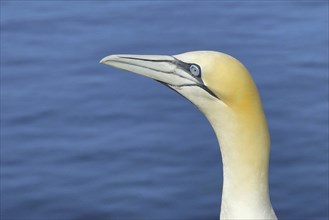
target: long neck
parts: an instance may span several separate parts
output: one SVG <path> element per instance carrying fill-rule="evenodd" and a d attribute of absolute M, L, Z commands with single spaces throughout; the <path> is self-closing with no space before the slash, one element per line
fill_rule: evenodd
<path fill-rule="evenodd" d="M 221 210 L 220 219 L 277 219 L 270 203 L 268 185 L 268 173 L 269 151 L 270 146 L 268 129 L 262 107 L 260 103 L 253 103 L 254 108 L 234 109 L 224 105 L 219 106 L 220 110 L 220 114 L 206 113 L 207 117 L 214 129 L 218 139 L 221 151 L 223 164 L 223 184 Z"/>

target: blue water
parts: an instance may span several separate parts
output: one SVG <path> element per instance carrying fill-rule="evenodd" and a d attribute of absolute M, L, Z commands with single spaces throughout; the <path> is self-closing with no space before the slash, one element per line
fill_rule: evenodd
<path fill-rule="evenodd" d="M 328 1 L 322 1 L 199 1 L 1 1 L 1 220 L 63 220 L 148 219 L 153 220 L 182 219 L 218 219 L 222 181 L 222 171 L 220 153 L 214 133 L 203 115 L 188 101 L 160 84 L 145 78 L 99 64 L 99 60 L 106 55 L 120 53 L 149 54 L 174 54 L 195 50 L 215 50 L 228 53 L 240 59 L 251 72 L 259 88 L 268 120 L 271 135 L 270 190 L 272 203 L 279 219 L 328 219 Z"/>

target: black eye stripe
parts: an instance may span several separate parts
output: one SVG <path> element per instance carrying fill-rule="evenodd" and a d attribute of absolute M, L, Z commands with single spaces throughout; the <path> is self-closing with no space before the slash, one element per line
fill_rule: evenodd
<path fill-rule="evenodd" d="M 202 73 L 201 67 L 197 64 L 193 63 L 186 63 L 175 58 L 175 61 L 174 61 L 177 66 L 182 69 L 186 71 L 187 72 L 191 73 L 191 66 L 196 66 L 198 68 L 199 72 L 200 72 L 198 76 L 196 76 L 192 74 L 195 77 L 200 78 Z"/>

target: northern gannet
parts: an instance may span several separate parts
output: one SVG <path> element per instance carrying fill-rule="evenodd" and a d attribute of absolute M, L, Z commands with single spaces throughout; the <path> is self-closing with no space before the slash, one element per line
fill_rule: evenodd
<path fill-rule="evenodd" d="M 266 120 L 257 88 L 247 69 L 236 59 L 226 54 L 212 51 L 194 51 L 172 56 L 160 55 L 112 55 L 104 57 L 100 62 L 101 63 L 140 74 L 158 81 L 176 91 L 192 102 L 207 118 L 214 130 L 218 140 L 221 152 L 223 165 L 223 183 L 220 219 L 277 219 L 269 198 L 268 171 L 270 140 Z"/>

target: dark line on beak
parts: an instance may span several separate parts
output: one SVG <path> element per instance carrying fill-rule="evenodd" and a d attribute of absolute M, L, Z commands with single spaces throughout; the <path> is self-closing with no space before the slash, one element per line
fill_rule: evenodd
<path fill-rule="evenodd" d="M 211 91 L 208 87 L 202 84 L 184 84 L 177 86 L 179 87 L 192 86 L 196 86 L 201 88 L 207 92 L 212 96 L 220 100 L 222 100 L 217 96 L 216 95 L 216 94 Z"/>
<path fill-rule="evenodd" d="M 174 63 L 174 60 L 158 60 L 146 59 L 142 58 L 128 57 L 124 57 L 118 56 L 121 58 L 127 59 L 138 60 L 142 61 L 157 62 L 169 62 Z"/>
<path fill-rule="evenodd" d="M 121 58 L 135 60 L 145 61 L 152 62 L 167 62 L 177 65 L 177 67 L 188 72 L 189 71 L 189 67 L 191 64 L 186 63 L 177 59 L 177 58 L 170 56 L 175 60 L 155 60 L 142 58 L 130 57 L 118 56 Z"/>
<path fill-rule="evenodd" d="M 168 87 L 181 95 L 183 95 L 179 93 L 179 92 L 172 88 L 173 87 L 180 87 L 191 86 L 195 86 L 199 87 L 209 93 L 210 95 L 219 100 L 222 100 L 212 92 L 209 88 L 204 85 L 200 84 L 201 85 L 197 84 L 184 84 L 175 86 L 158 80 L 154 80 Z"/>

